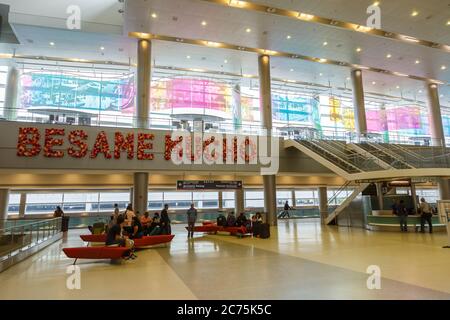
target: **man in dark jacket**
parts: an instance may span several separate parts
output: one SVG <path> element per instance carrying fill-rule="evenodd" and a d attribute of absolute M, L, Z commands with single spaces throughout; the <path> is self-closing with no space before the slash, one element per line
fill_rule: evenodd
<path fill-rule="evenodd" d="M 170 224 L 171 222 L 169 217 L 168 214 L 169 205 L 165 203 L 164 208 L 161 212 L 161 218 L 160 223 L 161 221 L 162 234 L 171 234 L 171 226 Z"/>
<path fill-rule="evenodd" d="M 404 204 L 404 200 L 400 200 L 399 204 L 397 206 L 396 210 L 396 214 L 399 216 L 400 222 L 401 231 L 403 231 L 407 232 L 407 219 L 408 213 Z"/>

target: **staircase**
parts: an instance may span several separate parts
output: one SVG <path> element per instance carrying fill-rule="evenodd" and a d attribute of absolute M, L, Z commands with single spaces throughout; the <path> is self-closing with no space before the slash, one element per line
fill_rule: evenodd
<path fill-rule="evenodd" d="M 325 220 L 325 224 L 329 225 L 330 224 L 336 223 L 336 219 L 350 204 L 354 199 L 370 185 L 370 183 L 362 183 L 354 189 L 350 196 L 347 197 L 335 210 L 331 212 Z M 339 193 L 343 192 L 348 187 L 350 182 L 348 182 L 342 186 L 329 201 L 329 204 L 333 202 L 339 195 Z"/>
<path fill-rule="evenodd" d="M 365 181 L 396 178 L 425 177 L 450 176 L 450 149 L 422 146 L 418 147 L 414 146 L 404 146 L 370 142 L 358 143 L 347 143 L 343 141 L 338 141 L 318 139 L 313 139 L 304 140 L 300 139 L 291 140 L 291 139 L 283 141 L 286 148 L 294 147 L 345 179 L 351 181 Z"/>

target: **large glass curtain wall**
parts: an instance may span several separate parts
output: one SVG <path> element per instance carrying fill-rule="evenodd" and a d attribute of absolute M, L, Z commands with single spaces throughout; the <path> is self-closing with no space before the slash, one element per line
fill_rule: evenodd
<path fill-rule="evenodd" d="M 43 122 L 132 127 L 135 110 L 135 75 L 127 68 L 91 68 L 71 66 L 58 66 L 46 65 L 43 69 L 38 65 L 22 63 L 20 68 L 20 79 L 18 120 Z M 205 120 L 202 130 L 219 129 L 224 131 L 249 130 L 260 127 L 259 95 L 258 80 L 224 75 L 161 69 L 156 68 L 153 73 L 151 88 L 151 127 L 163 129 L 184 128 L 195 129 L 195 125 L 185 118 L 186 114 L 190 115 L 188 120 L 199 116 L 207 119 L 212 117 L 216 120 Z M 345 140 L 350 132 L 354 132 L 355 124 L 351 89 L 343 88 L 293 84 L 288 82 L 272 81 L 273 125 L 281 135 L 314 136 Z M 379 136 L 383 142 L 420 143 L 429 135 L 428 117 L 425 102 L 414 99 L 404 99 L 400 97 L 389 97 L 365 92 L 368 131 Z M 0 67 L 0 107 L 3 113 L 4 92 L 8 67 Z M 446 135 L 450 137 L 450 111 L 443 105 L 443 119 Z"/>
<path fill-rule="evenodd" d="M 26 194 L 25 215 L 39 215 L 52 214 L 57 206 L 61 206 L 66 213 L 73 214 L 93 213 L 104 214 L 112 212 L 115 203 L 119 204 L 119 208 L 123 211 L 130 200 L 130 193 L 126 190 L 68 190 L 63 192 L 46 190 L 47 191 L 24 191 Z M 166 202 L 172 210 L 186 210 L 192 202 L 198 209 L 211 210 L 219 209 L 219 192 L 189 192 L 164 190 L 166 191 L 150 190 L 148 194 L 148 207 L 150 211 L 160 211 Z M 278 208 L 282 208 L 287 200 L 291 207 L 315 207 L 319 206 L 318 190 L 313 188 L 280 189 L 276 192 Z M 262 189 L 248 189 L 244 191 L 246 208 L 264 208 L 264 193 Z M 417 188 L 417 195 L 426 199 L 429 203 L 435 203 L 439 197 L 438 190 L 433 188 Z M 8 215 L 17 215 L 19 211 L 21 194 L 17 192 L 11 192 L 9 199 Z M 235 191 L 222 191 L 222 209 L 235 209 Z M 344 192 L 340 192 L 330 205 L 340 205 L 353 191 L 349 189 Z M 328 188 L 328 199 L 332 199 L 338 190 L 337 188 Z M 408 190 L 399 189 L 398 192 L 408 194 Z"/>

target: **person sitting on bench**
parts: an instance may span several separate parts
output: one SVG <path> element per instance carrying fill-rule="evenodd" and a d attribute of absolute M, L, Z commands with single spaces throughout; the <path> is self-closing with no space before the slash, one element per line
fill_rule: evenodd
<path fill-rule="evenodd" d="M 132 218 L 132 232 L 129 236 L 131 240 L 132 239 L 142 238 L 144 234 L 142 225 L 140 222 L 139 218 L 135 216 L 135 217 Z"/>
<path fill-rule="evenodd" d="M 127 258 L 135 259 L 136 257 L 133 250 L 133 242 L 122 235 L 122 232 L 125 221 L 124 217 L 120 214 L 117 219 L 117 223 L 111 227 L 108 231 L 107 236 L 105 243 L 106 246 L 113 246 L 130 247 L 130 254 Z"/>
<path fill-rule="evenodd" d="M 227 217 L 227 226 L 230 227 L 234 227 L 236 223 L 236 219 L 234 215 L 234 212 L 230 212 Z"/>
<path fill-rule="evenodd" d="M 147 210 L 142 217 L 140 219 L 141 224 L 144 232 L 144 234 L 148 233 L 148 229 L 150 226 L 152 222 L 152 218 L 149 217 L 149 213 Z"/>
<path fill-rule="evenodd" d="M 247 224 L 248 219 L 247 218 L 245 215 L 245 213 L 241 212 L 236 220 L 236 226 L 240 227 L 241 226 L 246 226 Z"/>

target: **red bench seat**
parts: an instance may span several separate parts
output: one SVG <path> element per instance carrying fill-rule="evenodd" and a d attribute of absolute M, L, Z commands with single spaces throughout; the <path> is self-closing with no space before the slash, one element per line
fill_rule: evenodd
<path fill-rule="evenodd" d="M 126 255 L 130 248 L 120 247 L 109 247 L 103 246 L 105 247 L 85 247 L 67 248 L 63 248 L 63 252 L 65 253 L 68 258 L 75 258 L 74 265 L 78 259 L 119 259 Z"/>
<path fill-rule="evenodd" d="M 134 239 L 135 247 L 138 248 L 144 248 L 148 246 L 166 243 L 171 242 L 174 237 L 174 235 L 156 235 L 152 236 L 143 236 L 142 238 Z M 88 242 L 94 242 L 92 243 L 98 242 L 105 243 L 106 241 L 106 236 L 107 235 L 104 234 L 100 235 L 80 235 L 80 237 L 83 241 Z"/>
<path fill-rule="evenodd" d="M 222 232 L 230 232 L 230 234 L 234 235 L 238 233 L 244 234 L 248 232 L 244 226 L 238 227 L 228 227 L 218 226 L 215 224 L 206 224 L 208 225 L 195 226 L 194 228 L 194 232 L 200 232 L 215 233 L 219 231 Z M 187 231 L 188 227 L 186 227 Z"/>

